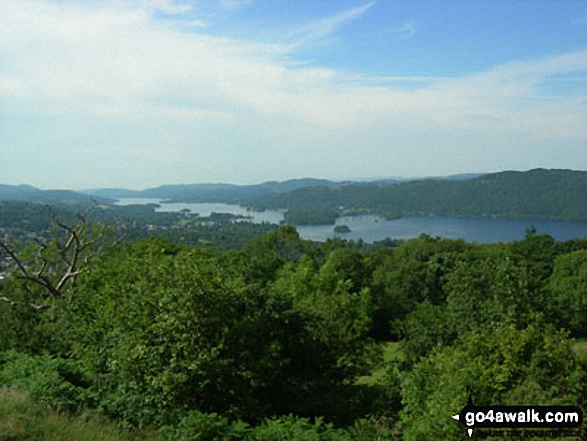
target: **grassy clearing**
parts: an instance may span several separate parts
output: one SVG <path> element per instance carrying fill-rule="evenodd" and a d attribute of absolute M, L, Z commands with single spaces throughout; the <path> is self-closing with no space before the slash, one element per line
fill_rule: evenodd
<path fill-rule="evenodd" d="M 79 416 L 68 416 L 49 409 L 39 403 L 35 402 L 28 392 L 18 389 L 0 388 L 0 441 L 112 441 L 158 441 L 162 439 L 153 435 L 139 434 L 132 434 L 120 428 L 110 421 L 94 416 L 83 415 Z"/>
<path fill-rule="evenodd" d="M 372 386 L 374 385 L 383 384 L 386 372 L 389 366 L 392 362 L 401 360 L 402 355 L 399 342 L 382 342 L 381 344 L 383 352 L 382 362 L 374 369 L 371 375 L 359 377 L 357 380 L 356 384 Z"/>
<path fill-rule="evenodd" d="M 573 350 L 577 355 L 579 358 L 587 361 L 587 339 L 576 339 L 573 344 Z"/>

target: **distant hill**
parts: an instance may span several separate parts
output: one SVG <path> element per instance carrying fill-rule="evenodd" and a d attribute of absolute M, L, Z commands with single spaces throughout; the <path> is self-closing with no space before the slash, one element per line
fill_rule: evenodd
<path fill-rule="evenodd" d="M 142 191 L 124 189 L 120 188 L 104 188 L 102 189 L 91 189 L 79 191 L 79 193 L 89 195 L 95 197 L 102 197 L 115 199 L 128 198 L 135 198 L 146 197 L 142 195 Z"/>
<path fill-rule="evenodd" d="M 509 171 L 483 175 L 475 178 L 457 179 L 452 178 L 426 179 L 396 184 L 352 184 L 302 188 L 268 197 L 249 199 L 246 204 L 253 207 L 271 209 L 322 210 L 327 209 L 350 213 L 365 212 L 377 213 L 390 218 L 415 215 L 428 215 L 507 218 L 512 219 L 541 219 L 587 221 L 587 171 L 534 169 L 526 172 Z"/>
<path fill-rule="evenodd" d="M 469 174 L 462 173 L 464 174 L 459 174 L 448 176 L 447 179 L 452 180 L 462 181 L 463 180 L 468 180 L 477 178 L 482 176 L 485 174 L 481 174 L 477 173 L 478 174 L 468 173 Z"/>
<path fill-rule="evenodd" d="M 179 184 L 165 185 L 143 190 L 131 190 L 119 188 L 105 188 L 84 190 L 82 193 L 94 196 L 117 199 L 126 198 L 147 198 L 160 199 L 170 202 L 210 202 L 239 203 L 257 198 L 265 198 L 303 188 L 314 187 L 326 187 L 338 185 L 355 185 L 359 186 L 370 185 L 386 185 L 403 183 L 415 180 L 411 179 L 390 178 L 386 179 L 336 182 L 323 179 L 304 178 L 282 181 L 270 181 L 254 185 L 239 185 L 218 183 L 212 184 Z M 480 176 L 479 174 L 463 174 L 448 177 L 449 180 L 465 180 Z"/>
<path fill-rule="evenodd" d="M 150 189 L 139 191 L 119 189 L 103 189 L 87 190 L 86 193 L 92 195 L 113 198 L 155 198 L 173 202 L 212 202 L 237 203 L 242 200 L 257 197 L 267 197 L 301 188 L 334 185 L 333 181 L 306 178 L 302 179 L 288 180 L 283 182 L 271 181 L 256 185 L 210 184 L 190 184 L 166 185 Z"/>
<path fill-rule="evenodd" d="M 34 202 L 48 204 L 85 205 L 91 202 L 91 196 L 67 190 L 43 190 L 27 185 L 4 185 L 0 184 L 0 201 L 17 201 Z M 93 197 L 97 202 L 105 204 L 113 203 L 115 200 L 99 196 Z"/>
<path fill-rule="evenodd" d="M 370 182 L 336 182 L 320 179 L 300 179 L 281 182 L 272 181 L 256 185 L 209 184 L 167 185 L 139 191 L 116 188 L 88 190 L 83 194 L 65 190 L 42 190 L 26 185 L 14 186 L 0 185 L 0 200 L 12 200 L 71 204 L 88 203 L 90 194 L 100 203 L 111 203 L 113 199 L 133 197 L 154 198 L 172 202 L 213 202 L 236 203 L 258 210 L 267 209 L 279 209 L 294 210 L 287 215 L 301 222 L 309 222 L 311 211 L 332 223 L 332 214 L 376 213 L 389 218 L 419 215 L 428 215 L 522 219 L 587 221 L 587 171 L 534 169 L 526 172 L 510 171 L 482 175 L 472 174 L 453 175 L 449 177 L 399 181 L 393 179 Z"/>

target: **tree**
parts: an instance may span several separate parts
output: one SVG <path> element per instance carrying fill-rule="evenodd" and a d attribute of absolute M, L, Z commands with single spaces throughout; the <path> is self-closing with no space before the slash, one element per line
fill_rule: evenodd
<path fill-rule="evenodd" d="M 573 335 L 584 337 L 587 331 L 587 250 L 580 250 L 570 253 L 561 255 L 555 260 L 554 269 L 546 287 L 546 310 L 552 320 L 560 326 L 570 330 Z"/>
<path fill-rule="evenodd" d="M 89 268 L 93 259 L 109 248 L 115 247 L 121 242 L 116 236 L 115 230 L 105 225 L 90 221 L 90 213 L 93 207 L 77 215 L 78 221 L 76 225 L 69 225 L 59 220 L 51 207 L 46 206 L 50 215 L 53 228 L 51 232 L 53 237 L 51 241 L 44 241 L 35 237 L 35 245 L 18 250 L 7 238 L 0 239 L 0 250 L 14 265 L 13 276 L 18 282 L 19 287 L 24 291 L 22 298 L 0 296 L 0 300 L 12 306 L 24 305 L 36 311 L 40 311 L 52 308 L 55 304 L 56 299 L 61 298 L 66 290 L 74 286 L 78 276 Z"/>
<path fill-rule="evenodd" d="M 421 302 L 427 300 L 431 303 L 437 305 L 443 303 L 445 296 L 445 292 L 443 288 L 447 272 L 453 267 L 460 253 L 470 247 L 460 240 L 447 240 L 423 235 L 418 238 L 405 242 L 379 265 L 374 271 L 372 276 L 373 318 L 374 323 L 372 333 L 377 339 L 388 340 L 392 337 L 397 338 L 400 333 L 400 322 Z"/>
<path fill-rule="evenodd" d="M 446 307 L 446 313 L 447 321 L 452 332 L 456 334 L 461 334 L 487 324 L 493 324 L 508 321 L 518 324 L 527 324 L 532 313 L 537 311 L 537 305 L 536 298 L 529 295 L 527 284 L 528 279 L 524 268 L 516 265 L 513 260 L 510 252 L 502 247 L 492 247 L 469 253 L 463 255 L 454 268 L 447 276 L 444 288 L 447 294 Z"/>
<path fill-rule="evenodd" d="M 455 333 L 451 330 L 447 318 L 446 309 L 444 305 L 434 305 L 427 301 L 423 301 L 401 322 L 402 327 L 403 339 L 401 345 L 405 366 L 413 366 L 422 357 L 426 355 L 438 345 L 447 345 L 453 342 L 456 337 Z"/>
<path fill-rule="evenodd" d="M 373 350 L 369 344 L 368 292 L 350 293 L 351 281 L 340 278 L 334 261 L 317 268 L 310 259 L 303 259 L 299 264 L 289 263 L 280 272 L 276 281 L 263 288 L 248 279 L 249 268 L 242 262 L 231 261 L 211 252 L 191 247 L 174 247 L 158 237 L 132 245 L 99 262 L 94 271 L 81 276 L 75 289 L 66 296 L 67 306 L 59 316 L 72 347 L 71 356 L 82 360 L 91 372 L 105 408 L 111 413 L 134 423 L 173 422 L 174 412 L 193 410 L 222 413 L 249 421 L 272 414 L 331 415 L 349 405 L 337 393 L 361 374 L 366 373 Z"/>
<path fill-rule="evenodd" d="M 521 328 L 505 323 L 495 327 L 489 326 L 461 335 L 454 346 L 439 347 L 416 365 L 413 370 L 405 374 L 402 384 L 404 440 L 411 441 L 438 439 L 456 439 L 463 434 L 462 426 L 450 418 L 465 405 L 467 400 L 466 387 L 471 385 L 476 405 L 576 405 L 581 398 L 585 374 L 574 354 L 565 333 L 556 331 L 553 326 L 537 323 Z"/>
<path fill-rule="evenodd" d="M 281 270 L 277 279 L 270 287 L 268 294 L 270 303 L 283 305 L 280 315 L 285 322 L 284 335 L 280 344 L 280 376 L 274 376 L 272 381 L 276 386 L 269 400 L 276 402 L 275 408 L 281 413 L 295 412 L 300 415 L 322 415 L 334 418 L 347 419 L 358 402 L 352 397 L 351 385 L 358 376 L 367 374 L 377 357 L 377 349 L 369 337 L 370 319 L 368 314 L 370 299 L 368 287 L 357 292 L 353 291 L 353 282 L 349 275 L 340 265 L 340 256 L 336 251 L 329 255 L 321 266 L 306 256 L 298 264 L 290 263 Z"/>
<path fill-rule="evenodd" d="M 527 230 L 524 240 L 518 241 L 511 244 L 512 257 L 517 266 L 524 269 L 526 274 L 528 289 L 531 294 L 539 297 L 541 289 L 552 272 L 555 258 L 557 254 L 557 244 L 553 237 L 546 234 L 538 234 L 535 226 Z"/>

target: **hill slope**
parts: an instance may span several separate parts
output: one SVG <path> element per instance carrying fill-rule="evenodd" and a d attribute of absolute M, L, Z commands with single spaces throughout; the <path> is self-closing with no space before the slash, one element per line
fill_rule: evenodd
<path fill-rule="evenodd" d="M 434 179 L 414 181 L 392 185 L 358 185 L 354 184 L 304 188 L 263 198 L 255 198 L 245 201 L 248 206 L 264 208 L 309 209 L 327 209 L 352 213 L 368 211 L 390 217 L 417 215 L 429 215 L 508 218 L 513 219 L 541 219 L 587 221 L 587 172 L 580 171 L 535 169 L 525 172 L 509 171 L 485 175 L 467 180 Z"/>
<path fill-rule="evenodd" d="M 258 197 L 269 197 L 281 193 L 301 188 L 333 185 L 333 181 L 306 178 L 279 182 L 273 181 L 255 185 L 211 184 L 193 184 L 165 185 L 158 187 L 139 191 L 118 189 L 102 189 L 88 190 L 86 193 L 98 196 L 117 198 L 153 198 L 162 199 L 172 202 L 212 202 L 237 203 L 244 199 Z"/>
<path fill-rule="evenodd" d="M 35 202 L 49 204 L 86 205 L 91 202 L 90 196 L 72 191 L 68 190 L 43 190 L 27 185 L 4 185 L 0 184 L 0 201 L 16 201 Z M 114 200 L 104 197 L 98 196 L 93 199 L 100 203 L 106 204 L 115 202 Z"/>

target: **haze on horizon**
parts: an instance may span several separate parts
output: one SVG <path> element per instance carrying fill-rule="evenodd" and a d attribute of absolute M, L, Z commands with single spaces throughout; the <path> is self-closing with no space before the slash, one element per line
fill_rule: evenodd
<path fill-rule="evenodd" d="M 216 182 L 247 184 L 306 177 L 340 180 L 356 178 L 434 176 L 538 168 L 587 169 L 587 3 L 582 0 L 494 0 L 433 2 L 414 0 L 339 1 L 199 0 L 1 0 L 0 5 L 0 183 L 76 189 L 106 187 L 140 189 L 179 183 Z"/>

